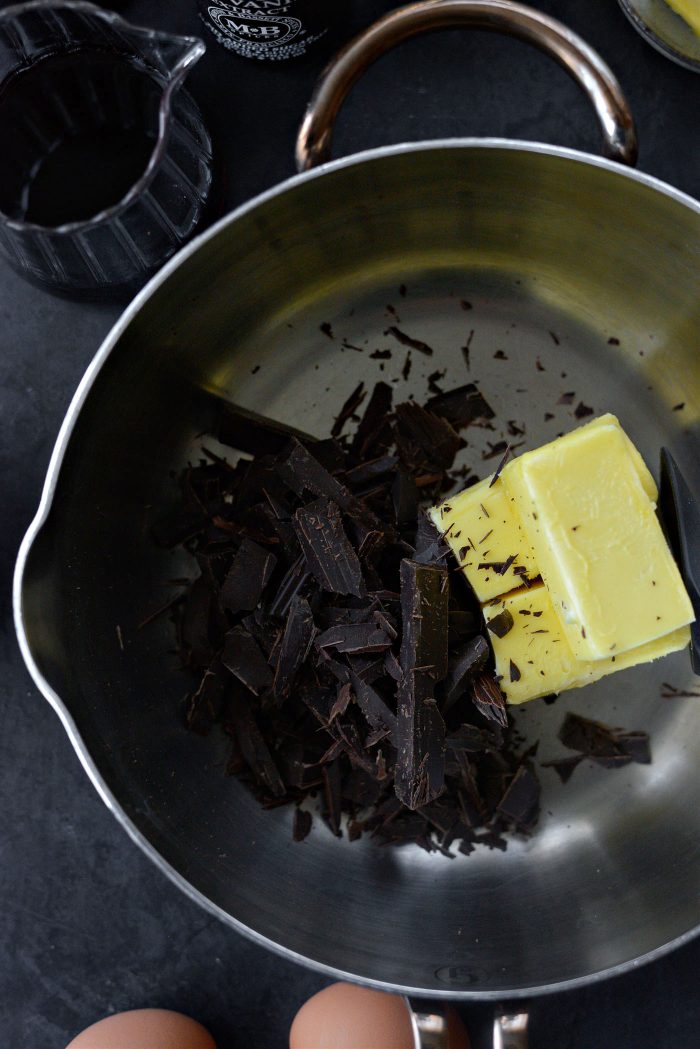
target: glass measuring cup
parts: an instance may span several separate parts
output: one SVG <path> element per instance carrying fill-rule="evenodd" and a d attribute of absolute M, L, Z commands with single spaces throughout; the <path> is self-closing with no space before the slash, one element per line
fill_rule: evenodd
<path fill-rule="evenodd" d="M 211 141 L 196 103 L 180 88 L 188 71 L 206 50 L 203 41 L 132 26 L 118 15 L 81 0 L 35 0 L 0 10 L 0 140 L 3 146 L 3 162 L 0 166 L 0 247 L 12 265 L 33 281 L 65 292 L 88 293 L 108 289 L 135 289 L 171 255 L 197 226 L 211 185 Z"/>

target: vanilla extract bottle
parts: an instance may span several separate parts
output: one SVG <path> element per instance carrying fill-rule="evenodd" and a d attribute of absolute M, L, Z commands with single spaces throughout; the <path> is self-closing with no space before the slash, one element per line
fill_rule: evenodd
<path fill-rule="evenodd" d="M 217 0 L 198 0 L 199 16 L 221 45 L 242 57 L 265 61 L 281 61 L 303 57 L 322 40 L 329 37 L 332 30 L 339 29 L 350 0 Z"/>

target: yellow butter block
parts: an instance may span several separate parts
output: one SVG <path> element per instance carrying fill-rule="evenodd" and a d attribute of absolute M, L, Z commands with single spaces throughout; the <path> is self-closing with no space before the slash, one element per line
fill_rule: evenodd
<path fill-rule="evenodd" d="M 604 416 L 555 441 L 527 453 L 507 465 L 499 481 L 511 497 L 535 555 L 535 561 L 571 649 L 578 660 L 598 660 L 636 648 L 663 637 L 694 621 L 691 603 L 658 521 L 651 495 L 656 495 L 655 485 L 641 459 L 614 416 Z"/>
<path fill-rule="evenodd" d="M 496 662 L 496 671 L 501 679 L 499 683 L 509 703 L 516 704 L 590 683 L 616 671 L 651 661 L 686 647 L 690 638 L 689 626 L 685 626 L 621 654 L 598 660 L 579 660 L 572 651 L 544 584 L 538 584 L 528 589 L 521 589 L 487 606 L 484 611 L 487 623 L 504 610 L 510 612 L 514 626 L 501 638 L 489 632 Z"/>
<path fill-rule="evenodd" d="M 667 4 L 693 29 L 696 34 L 700 35 L 700 0 L 666 0 Z"/>
<path fill-rule="evenodd" d="M 521 526 L 505 488 L 497 482 L 490 488 L 488 478 L 430 510 L 429 515 L 448 543 L 480 602 L 488 601 L 521 585 L 523 570 L 528 577 L 538 575 L 533 550 Z"/>

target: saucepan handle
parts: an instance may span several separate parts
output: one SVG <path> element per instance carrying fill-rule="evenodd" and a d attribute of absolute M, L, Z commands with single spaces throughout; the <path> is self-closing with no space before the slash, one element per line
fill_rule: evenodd
<path fill-rule="evenodd" d="M 413 37 L 429 32 L 457 27 L 492 31 L 512 36 L 532 44 L 557 61 L 584 90 L 594 109 L 603 135 L 603 152 L 606 157 L 633 166 L 637 156 L 637 139 L 632 115 L 619 83 L 606 63 L 584 40 L 558 21 L 530 7 L 505 0 L 426 0 L 390 12 L 345 46 L 331 62 L 318 81 L 297 137 L 296 160 L 298 171 L 308 170 L 330 158 L 332 130 L 339 111 L 350 90 L 371 64 L 394 47 Z"/>
<path fill-rule="evenodd" d="M 528 1013 L 521 1012 L 516 1014 L 498 1014 L 494 1019 L 493 1049 L 528 1049 Z"/>

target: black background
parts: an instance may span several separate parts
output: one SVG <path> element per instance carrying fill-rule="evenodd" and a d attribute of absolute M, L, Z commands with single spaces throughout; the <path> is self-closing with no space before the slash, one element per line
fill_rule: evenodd
<path fill-rule="evenodd" d="M 303 999 L 328 982 L 253 945 L 198 909 L 157 872 L 119 828 L 87 780 L 58 721 L 30 681 L 17 651 L 10 616 L 10 581 L 16 549 L 36 507 L 53 440 L 77 382 L 119 312 L 119 307 L 68 303 L 24 283 L 0 259 L 0 344 L 2 351 L 0 466 L 3 518 L 0 530 L 0 654 L 3 668 L 0 719 L 0 1042 L 9 1049 L 62 1049 L 80 1029 L 111 1011 L 152 1005 L 182 1009 L 208 1025 L 222 1049 L 285 1049 L 290 1021 Z M 599 133 L 584 98 L 558 67 L 523 44 L 483 34 L 445 33 L 407 44 L 373 68 L 342 111 L 335 143 L 336 154 L 391 142 L 459 135 L 495 135 L 552 142 L 597 152 Z M 208 38 L 208 50 L 189 82 L 211 129 L 220 163 L 215 206 L 222 212 L 292 174 L 295 131 L 324 56 L 280 67 L 236 59 Z M 694 942 L 652 965 L 590 988 L 542 998 L 532 1003 L 532 1043 L 535 1049 L 672 1049 L 698 1045 L 700 942 Z M 614 0 L 540 0 L 537 6 L 567 23 L 597 48 L 619 76 L 637 119 L 641 145 L 639 167 L 700 197 L 700 78 L 662 58 L 635 34 Z M 176 31 L 201 33 L 194 0 L 132 0 L 118 6 L 131 20 Z M 347 35 L 393 5 L 381 0 L 348 2 Z M 489 1005 L 465 1006 L 476 1049 L 488 1045 Z"/>

